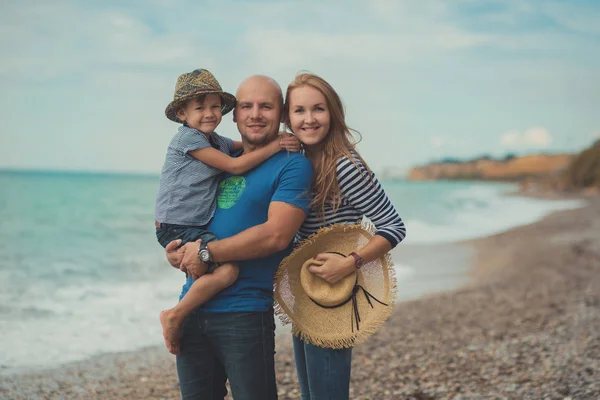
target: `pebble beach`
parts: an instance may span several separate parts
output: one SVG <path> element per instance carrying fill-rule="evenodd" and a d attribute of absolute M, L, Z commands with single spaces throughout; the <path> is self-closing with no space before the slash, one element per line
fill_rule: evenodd
<path fill-rule="evenodd" d="M 407 399 L 422 400 L 445 399 L 600 399 L 600 197 L 590 197 L 583 208 L 556 212 L 535 223 L 483 238 L 456 244 L 474 246 L 477 254 L 469 273 L 469 283 L 456 290 L 429 295 L 419 299 L 397 303 L 390 319 L 379 332 L 354 350 L 351 399 Z M 149 347 L 138 351 L 105 355 L 51 369 L 0 376 L 0 399 L 180 399 L 173 357 L 163 347 Z M 289 333 L 277 336 L 276 369 L 280 399 L 299 399 Z M 403 259 L 400 245 L 393 258 Z"/>

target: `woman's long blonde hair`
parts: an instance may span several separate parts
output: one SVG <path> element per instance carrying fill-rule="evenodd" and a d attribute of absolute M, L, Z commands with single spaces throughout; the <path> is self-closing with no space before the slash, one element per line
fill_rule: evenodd
<path fill-rule="evenodd" d="M 321 146 L 322 150 L 316 159 L 312 159 L 315 172 L 312 188 L 313 198 L 311 204 L 311 209 L 316 210 L 321 220 L 324 220 L 324 214 L 326 203 L 335 211 L 340 207 L 341 195 L 337 177 L 337 163 L 343 157 L 347 157 L 362 172 L 364 171 L 358 166 L 357 159 L 362 163 L 365 169 L 365 173 L 371 176 L 371 172 L 363 158 L 359 154 L 355 147 L 362 138 L 359 132 L 351 129 L 345 123 L 345 109 L 339 96 L 330 84 L 320 77 L 309 73 L 299 73 L 293 82 L 288 85 L 286 93 L 286 99 L 284 105 L 284 121 L 287 128 L 291 130 L 289 114 L 290 100 L 290 95 L 293 90 L 300 87 L 309 86 L 319 91 L 324 95 L 330 115 L 330 124 L 329 131 Z"/>

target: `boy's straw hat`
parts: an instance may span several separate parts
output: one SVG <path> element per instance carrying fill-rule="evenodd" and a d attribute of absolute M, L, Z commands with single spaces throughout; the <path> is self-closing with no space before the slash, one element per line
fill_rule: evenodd
<path fill-rule="evenodd" d="M 223 91 L 220 85 L 212 73 L 205 69 L 197 69 L 189 73 L 185 73 L 179 76 L 177 80 L 174 95 L 174 100 L 166 107 L 165 114 L 167 118 L 175 122 L 181 123 L 176 114 L 179 107 L 188 100 L 199 95 L 206 94 L 219 94 L 222 100 L 222 114 L 224 115 L 230 111 L 235 107 L 236 101 L 235 96 L 229 93 Z"/>
<path fill-rule="evenodd" d="M 338 224 L 321 230 L 304 241 L 287 257 L 281 263 L 275 275 L 275 289 L 276 311 L 283 323 L 293 322 L 292 332 L 302 339 L 317 346 L 336 349 L 351 347 L 362 342 L 382 326 L 391 313 L 396 294 L 396 285 L 394 267 L 389 253 L 372 262 L 366 263 L 356 272 L 333 284 L 329 283 L 316 275 L 309 272 L 308 267 L 312 264 L 323 264 L 311 259 L 320 253 L 336 253 L 346 256 L 366 245 L 374 233 L 373 227 L 360 225 L 342 225 Z"/>

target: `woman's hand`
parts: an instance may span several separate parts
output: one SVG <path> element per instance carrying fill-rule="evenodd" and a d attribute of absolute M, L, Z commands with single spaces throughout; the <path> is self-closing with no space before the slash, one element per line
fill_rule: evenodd
<path fill-rule="evenodd" d="M 301 151 L 301 142 L 294 136 L 286 132 L 280 132 L 280 147 L 285 150 L 294 152 L 298 152 Z"/>
<path fill-rule="evenodd" d="M 313 273 L 330 283 L 333 284 L 356 271 L 355 263 L 353 257 L 344 257 L 340 255 L 332 253 L 322 253 L 313 258 L 316 260 L 325 262 L 321 265 L 314 264 L 309 267 L 309 272 Z"/>

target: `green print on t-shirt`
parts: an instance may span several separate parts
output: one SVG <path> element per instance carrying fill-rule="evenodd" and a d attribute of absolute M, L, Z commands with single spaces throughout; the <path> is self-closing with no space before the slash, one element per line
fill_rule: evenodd
<path fill-rule="evenodd" d="M 232 176 L 220 182 L 218 189 L 217 204 L 219 208 L 224 209 L 228 209 L 235 205 L 241 196 L 244 191 L 246 186 L 246 182 L 244 176 Z"/>

